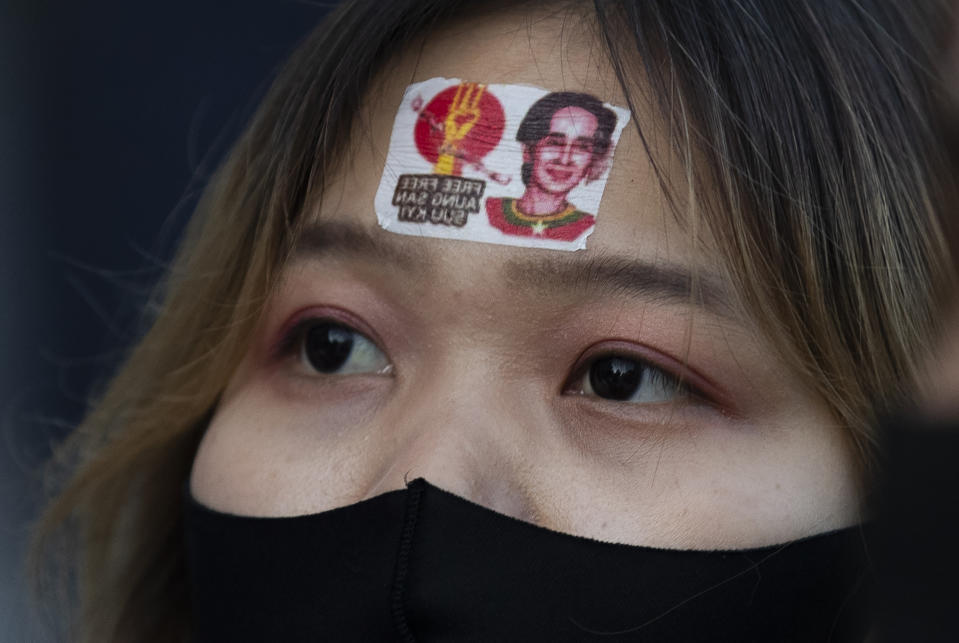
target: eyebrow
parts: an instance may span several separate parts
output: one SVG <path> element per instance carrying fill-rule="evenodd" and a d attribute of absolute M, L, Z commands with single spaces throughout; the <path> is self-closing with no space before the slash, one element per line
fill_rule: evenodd
<path fill-rule="evenodd" d="M 532 290 L 541 293 L 568 293 L 572 291 L 610 296 L 622 296 L 651 301 L 700 307 L 718 316 L 734 320 L 740 317 L 731 303 L 730 288 L 712 274 L 701 271 L 695 273 L 684 266 L 651 262 L 599 250 L 588 255 L 568 253 L 508 260 L 503 263 L 503 281 L 513 288 Z M 333 221 L 320 221 L 307 224 L 297 237 L 292 255 L 294 260 L 317 259 L 333 256 L 375 258 L 378 262 L 396 265 L 405 269 L 427 271 L 436 263 L 428 247 L 408 244 L 411 239 L 391 238 L 396 235 L 374 234 L 374 230 L 354 223 Z"/>
<path fill-rule="evenodd" d="M 729 289 L 712 275 L 702 272 L 695 273 L 683 266 L 671 264 L 660 264 L 600 251 L 591 255 L 554 256 L 508 260 L 505 264 L 508 282 L 515 287 L 531 287 L 544 292 L 568 291 L 599 292 L 607 296 L 623 296 L 652 301 L 701 307 L 718 316 L 731 319 L 739 317 L 730 303 Z"/>
<path fill-rule="evenodd" d="M 413 247 L 383 236 L 375 235 L 365 227 L 357 224 L 332 221 L 320 221 L 306 224 L 296 237 L 293 248 L 292 258 L 296 260 L 329 256 L 342 256 L 355 255 L 375 257 L 406 268 L 421 267 L 429 267 L 433 263 L 431 255 L 427 250 Z"/>

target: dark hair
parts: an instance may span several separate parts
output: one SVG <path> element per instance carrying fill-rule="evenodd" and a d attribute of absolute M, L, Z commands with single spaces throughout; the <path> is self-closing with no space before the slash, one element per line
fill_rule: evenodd
<path fill-rule="evenodd" d="M 589 94 L 570 92 L 553 92 L 542 97 L 531 106 L 525 115 L 517 131 L 516 140 L 525 145 L 532 146 L 548 135 L 551 121 L 556 112 L 568 107 L 579 107 L 596 117 L 598 125 L 593 137 L 593 164 L 608 154 L 617 120 L 616 113 L 605 107 L 601 101 Z M 524 184 L 528 184 L 532 174 L 532 162 L 524 162 L 521 171 L 521 177 Z"/>
<path fill-rule="evenodd" d="M 633 121 L 664 188 L 675 215 L 694 235 L 701 224 L 713 237 L 737 296 L 790 368 L 824 399 L 864 457 L 872 452 L 871 425 L 916 389 L 922 363 L 940 324 L 938 295 L 949 276 L 949 255 L 936 214 L 955 200 L 944 143 L 930 116 L 937 88 L 931 77 L 951 8 L 947 0 L 795 0 L 786 3 L 761 0 L 560 0 L 607 51 L 633 114 L 649 114 L 664 123 L 666 136 L 651 138 L 642 118 Z M 491 8 L 474 0 L 352 0 L 339 6 L 298 49 L 206 192 L 152 312 L 150 328 L 58 458 L 71 475 L 40 523 L 34 560 L 45 564 L 67 554 L 79 597 L 80 641 L 184 641 L 191 626 L 182 533 L 182 491 L 201 433 L 233 371 L 242 360 L 265 301 L 269 300 L 304 218 L 349 149 L 351 128 L 376 77 L 389 72 L 387 63 L 449 17 Z M 664 172 L 664 152 L 681 163 L 678 171 Z"/>

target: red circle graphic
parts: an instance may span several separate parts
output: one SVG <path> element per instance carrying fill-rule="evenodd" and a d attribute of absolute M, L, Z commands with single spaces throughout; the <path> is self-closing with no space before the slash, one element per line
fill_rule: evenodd
<path fill-rule="evenodd" d="M 501 139 L 505 128 L 505 118 L 504 111 L 498 99 L 489 91 L 488 87 L 469 82 L 449 87 L 436 94 L 422 110 L 415 126 L 414 137 L 417 148 L 422 156 L 431 163 L 437 163 L 439 151 L 445 140 L 445 125 L 458 90 L 462 87 L 467 91 L 460 91 L 460 102 L 469 98 L 469 91 L 476 92 L 479 87 L 482 92 L 475 104 L 479 112 L 479 116 L 462 140 L 456 142 L 457 158 L 454 174 L 458 174 L 463 162 L 477 162 L 494 149 Z"/>

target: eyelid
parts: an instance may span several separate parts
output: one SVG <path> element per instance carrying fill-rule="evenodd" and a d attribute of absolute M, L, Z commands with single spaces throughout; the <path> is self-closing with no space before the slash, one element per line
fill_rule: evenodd
<path fill-rule="evenodd" d="M 269 354 L 271 361 L 279 361 L 291 352 L 292 344 L 297 341 L 305 327 L 317 321 L 324 320 L 332 321 L 347 327 L 363 335 L 379 349 L 386 357 L 389 362 L 393 365 L 393 360 L 387 350 L 384 343 L 371 327 L 356 315 L 338 307 L 328 306 L 311 306 L 297 311 L 285 322 L 277 332 L 274 340 L 270 343 Z"/>
<path fill-rule="evenodd" d="M 574 383 L 580 381 L 593 362 L 602 357 L 617 355 L 632 357 L 662 371 L 666 375 L 682 383 L 689 391 L 690 395 L 717 408 L 727 416 L 738 416 L 736 408 L 729 396 L 708 378 L 700 373 L 686 362 L 677 359 L 652 348 L 631 342 L 620 340 L 611 340 L 596 344 L 587 349 L 577 360 L 571 370 L 571 376 L 564 384 L 564 392 Z"/>

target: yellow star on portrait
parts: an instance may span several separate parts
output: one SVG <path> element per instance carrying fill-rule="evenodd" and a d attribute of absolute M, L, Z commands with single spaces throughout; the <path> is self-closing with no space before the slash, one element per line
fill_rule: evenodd
<path fill-rule="evenodd" d="M 540 222 L 533 223 L 531 227 L 534 235 L 542 235 L 546 227 L 546 224 L 540 221 Z"/>

